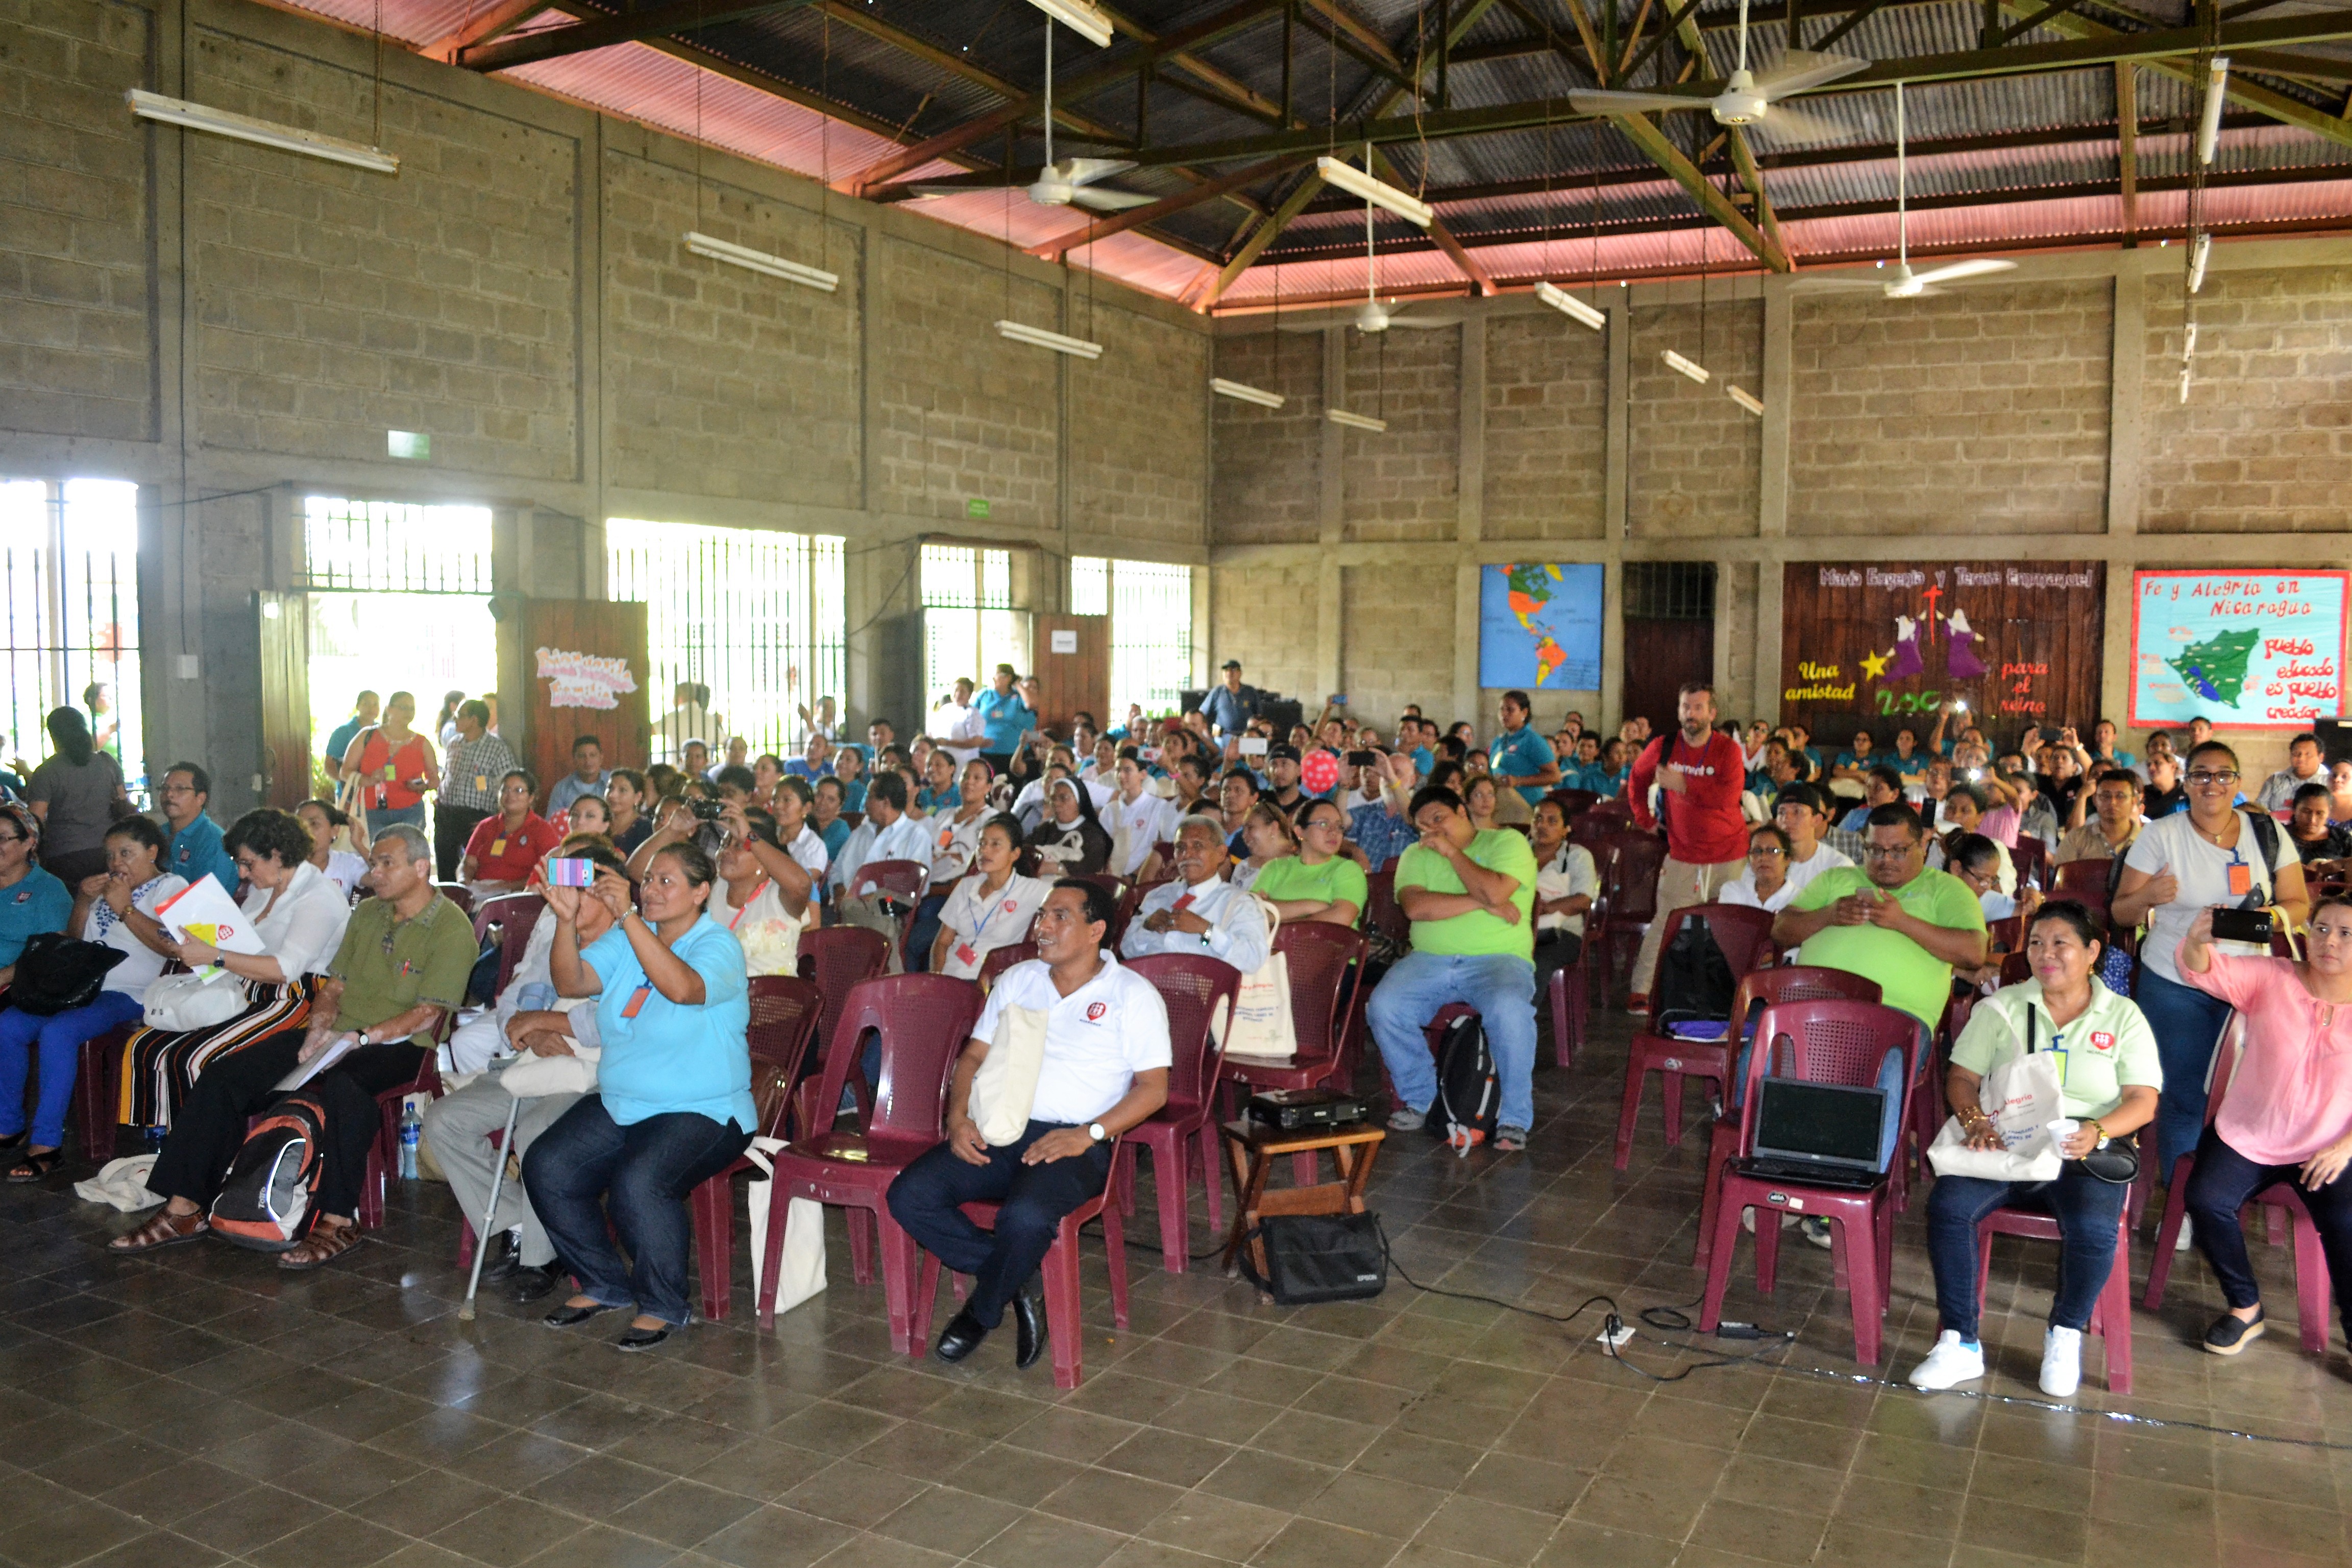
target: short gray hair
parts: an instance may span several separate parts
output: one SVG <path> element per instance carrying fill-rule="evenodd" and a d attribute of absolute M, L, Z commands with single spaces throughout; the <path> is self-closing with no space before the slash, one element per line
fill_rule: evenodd
<path fill-rule="evenodd" d="M 1218 817 L 1202 813 L 1193 813 L 1181 818 L 1177 826 L 1176 835 L 1179 838 L 1186 829 L 1199 827 L 1206 829 L 1221 846 L 1226 842 L 1227 835 L 1223 823 Z"/>
<path fill-rule="evenodd" d="M 389 840 L 397 841 L 408 847 L 407 859 L 413 862 L 429 858 L 433 853 L 432 846 L 423 830 L 411 824 L 394 823 L 373 834 L 373 841 L 380 844 Z"/>

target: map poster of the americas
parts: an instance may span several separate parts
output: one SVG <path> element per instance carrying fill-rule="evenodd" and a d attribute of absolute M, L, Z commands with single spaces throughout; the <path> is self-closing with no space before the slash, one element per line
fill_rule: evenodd
<path fill-rule="evenodd" d="M 1604 568 L 1597 563 L 1507 563 L 1482 569 L 1478 682 L 1486 689 L 1595 691 L 1601 684 Z"/>
<path fill-rule="evenodd" d="M 2342 571 L 2149 571 L 2135 573 L 2134 656 L 2130 721 L 2135 726 L 2176 724 L 2201 715 L 2219 726 L 2299 729 L 2342 715 L 2347 573 Z"/>

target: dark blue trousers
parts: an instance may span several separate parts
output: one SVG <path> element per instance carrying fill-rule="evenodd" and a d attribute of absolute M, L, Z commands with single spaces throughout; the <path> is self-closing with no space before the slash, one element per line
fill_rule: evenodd
<path fill-rule="evenodd" d="M 900 1226 L 949 1268 L 975 1278 L 975 1287 L 965 1308 L 982 1327 L 992 1329 L 1001 1322 L 1005 1309 L 1037 1273 L 1064 1217 L 1103 1191 L 1111 1158 L 1111 1143 L 1095 1144 L 1084 1154 L 1031 1166 L 1021 1163 L 1021 1156 L 1034 1142 L 1061 1125 L 1031 1121 L 1014 1143 L 989 1150 L 986 1165 L 967 1164 L 943 1142 L 919 1158 L 896 1178 L 887 1194 L 890 1213 Z M 993 1232 L 983 1230 L 961 1213 L 960 1205 L 985 1201 L 1001 1205 Z"/>

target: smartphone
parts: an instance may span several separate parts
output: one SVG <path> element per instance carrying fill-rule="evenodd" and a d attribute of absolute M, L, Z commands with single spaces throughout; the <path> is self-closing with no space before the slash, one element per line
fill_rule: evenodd
<path fill-rule="evenodd" d="M 1246 736 L 1239 742 L 1239 751 L 1241 755 L 1263 758 L 1266 753 L 1270 745 L 1269 739 L 1260 736 Z"/>
<path fill-rule="evenodd" d="M 1969 710 L 1969 704 L 1964 700 L 1955 700 L 1955 711 L 1964 713 Z"/>
<path fill-rule="evenodd" d="M 583 858 L 559 858 L 551 859 L 547 864 L 547 874 L 550 886 L 588 889 L 594 884 L 596 867 L 594 860 Z"/>
<path fill-rule="evenodd" d="M 1374 765 L 1378 760 L 1378 753 L 1369 750 L 1349 751 L 1346 759 L 1349 766 L 1362 767 Z"/>
<path fill-rule="evenodd" d="M 2268 945 L 2273 935 L 2273 917 L 2268 910 L 2225 909 L 2213 911 L 2212 932 L 2214 939 Z"/>

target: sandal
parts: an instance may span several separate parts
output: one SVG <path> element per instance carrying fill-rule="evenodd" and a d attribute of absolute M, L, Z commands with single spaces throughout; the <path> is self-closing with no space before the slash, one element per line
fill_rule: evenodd
<path fill-rule="evenodd" d="M 173 1215 L 167 1208 L 153 1216 L 135 1231 L 116 1238 L 109 1244 L 109 1251 L 118 1254 L 139 1253 L 203 1238 L 210 1230 L 208 1216 L 201 1210 L 184 1215 Z"/>
<path fill-rule="evenodd" d="M 30 1153 L 7 1172 L 6 1180 L 12 1184 L 27 1184 L 44 1180 L 57 1169 L 62 1160 L 62 1149 L 53 1148 Z"/>
<path fill-rule="evenodd" d="M 334 1260 L 357 1246 L 363 1237 L 355 1220 L 331 1225 L 323 1215 L 314 1222 L 303 1241 L 278 1256 L 278 1265 L 281 1269 L 306 1270 L 318 1268 Z"/>

